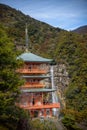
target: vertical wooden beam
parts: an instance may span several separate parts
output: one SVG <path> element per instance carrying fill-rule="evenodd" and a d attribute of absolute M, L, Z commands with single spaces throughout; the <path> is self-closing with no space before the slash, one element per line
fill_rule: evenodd
<path fill-rule="evenodd" d="M 44 117 L 48 116 L 47 115 L 46 113 L 46 109 L 44 109 Z"/>
<path fill-rule="evenodd" d="M 43 91 L 42 93 L 42 105 L 43 103 Z"/>
<path fill-rule="evenodd" d="M 52 116 L 52 109 L 50 109 L 50 116 Z"/>

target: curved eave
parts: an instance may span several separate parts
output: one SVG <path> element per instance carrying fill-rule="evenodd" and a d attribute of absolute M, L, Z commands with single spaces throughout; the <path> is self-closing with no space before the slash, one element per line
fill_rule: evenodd
<path fill-rule="evenodd" d="M 50 76 L 29 76 L 25 75 L 27 76 L 24 75 L 21 77 L 26 78 L 42 78 L 40 79 L 46 78 L 50 78 Z"/>
<path fill-rule="evenodd" d="M 32 62 L 45 63 L 50 63 L 54 60 L 53 59 L 49 59 L 41 57 L 32 53 L 28 52 L 27 53 L 23 53 L 16 58 L 19 59 L 20 59 L 24 61 L 25 62 Z"/>
<path fill-rule="evenodd" d="M 26 94 L 26 92 L 30 93 L 34 93 L 35 91 L 35 93 L 40 92 L 53 92 L 57 90 L 55 89 L 22 89 L 21 92 L 25 92 Z"/>
<path fill-rule="evenodd" d="M 47 61 L 43 60 L 45 61 L 41 61 L 29 60 L 25 60 L 21 59 L 25 62 L 31 63 L 35 62 L 33 63 L 49 63 L 49 64 L 53 61 Z"/>

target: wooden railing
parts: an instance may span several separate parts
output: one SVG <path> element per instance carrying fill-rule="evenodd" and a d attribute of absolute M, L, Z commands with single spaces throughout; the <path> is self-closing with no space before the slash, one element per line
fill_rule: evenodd
<path fill-rule="evenodd" d="M 17 104 L 17 106 L 19 106 L 21 108 L 25 109 L 30 110 L 42 109 L 55 108 L 60 108 L 60 103 L 51 103 L 49 104 L 45 104 L 35 105 L 25 104 L 27 105 Z"/>
<path fill-rule="evenodd" d="M 31 74 L 35 73 L 42 74 L 47 73 L 47 70 L 43 69 L 45 70 L 39 69 L 18 69 L 17 71 L 18 73 L 22 73 L 26 74 L 27 73 Z"/>
<path fill-rule="evenodd" d="M 41 83 L 26 83 L 21 87 L 24 88 L 41 88 L 45 87 L 45 85 Z"/>

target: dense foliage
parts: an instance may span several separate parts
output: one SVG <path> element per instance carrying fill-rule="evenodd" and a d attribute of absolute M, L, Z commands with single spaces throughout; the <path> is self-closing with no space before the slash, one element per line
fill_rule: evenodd
<path fill-rule="evenodd" d="M 26 117 L 26 114 L 25 116 L 24 111 L 16 107 L 15 104 L 17 98 L 20 92 L 19 90 L 19 86 L 22 85 L 23 82 L 21 81 L 20 76 L 16 73 L 16 69 L 20 67 L 21 64 L 22 66 L 22 62 L 21 61 L 17 61 L 16 59 L 17 55 L 15 50 L 14 48 L 14 44 L 12 44 L 10 39 L 7 37 L 6 32 L 5 32 L 3 27 L 1 25 L 0 28 L 0 127 L 2 130 L 5 129 L 6 126 L 6 129 L 11 129 L 12 130 L 16 129 L 17 124 L 18 120 L 22 117 Z"/>
<path fill-rule="evenodd" d="M 76 125 L 82 122 L 86 123 L 87 121 L 87 36 L 86 32 L 83 36 L 83 34 L 80 35 L 73 32 L 69 32 L 59 28 L 55 28 L 49 25 L 42 22 L 36 20 L 30 17 L 25 15 L 21 12 L 11 8 L 11 7 L 3 5 L 0 5 L 1 11 L 0 19 L 0 23 L 3 24 L 9 38 L 11 38 L 14 43 L 15 47 L 22 50 L 23 51 L 25 43 L 25 25 L 26 21 L 28 25 L 29 44 L 32 48 L 32 51 L 37 54 L 43 55 L 44 57 L 48 57 L 53 58 L 59 63 L 57 64 L 62 63 L 66 64 L 69 75 L 70 82 L 69 85 L 65 91 L 66 103 L 66 107 L 63 111 L 64 117 L 63 122 L 68 129 L 72 129 L 74 130 L 79 128 Z M 11 46 L 7 39 L 3 38 L 3 35 L 0 34 L 0 35 L 3 40 L 4 41 L 0 43 L 4 45 L 2 49 L 5 53 L 5 55 L 6 56 L 0 58 L 2 63 L 1 67 L 4 67 L 3 64 L 6 66 L 5 71 L 1 73 L 8 76 L 14 77 L 14 73 L 10 73 L 13 72 L 13 66 L 16 67 L 14 60 L 14 54 L 9 49 Z M 17 77 L 15 77 L 13 81 L 13 83 L 6 82 L 6 84 L 2 83 L 4 85 L 6 85 L 6 88 L 2 87 L 3 92 L 7 92 L 3 94 L 8 94 L 9 96 L 9 93 L 7 93 L 12 87 Z M 5 99 L 6 104 L 3 105 L 6 105 L 9 101 L 9 105 L 13 99 L 8 100 L 8 97 L 6 101 Z M 11 56 L 7 58 L 4 57 L 9 55 L 9 53 L 11 53 Z M 15 87 L 16 83 L 13 90 L 14 92 L 18 89 Z M 9 79 L 9 77 L 6 77 L 5 81 Z M 13 58 L 13 59 L 12 62 L 10 58 Z M 11 62 L 8 66 L 9 61 Z M 17 84 L 18 87 L 20 85 L 18 84 Z M 12 69 L 10 68 L 12 65 Z M 8 86 L 10 87 L 8 90 Z M 3 60 L 6 59 L 5 61 Z M 9 70 L 6 69 L 8 68 Z"/>
<path fill-rule="evenodd" d="M 85 122 L 86 125 L 87 121 L 87 87 L 87 40 L 87 35 L 81 35 L 81 36 L 70 32 L 70 33 L 65 34 L 65 37 L 63 34 L 61 38 L 60 36 L 60 41 L 56 49 L 55 54 L 57 60 L 61 62 L 63 62 L 67 65 L 67 69 L 69 73 L 70 82 L 68 87 L 65 91 L 66 101 L 66 109 L 64 111 L 65 116 L 65 120 L 63 120 L 63 122 L 64 124 L 67 120 L 66 127 L 68 122 L 69 126 L 70 125 L 68 129 L 72 130 L 71 129 L 71 128 L 76 129 L 75 126 L 75 122 Z M 72 123 L 69 124 L 69 120 L 70 122 L 71 122 L 73 118 L 73 125 Z M 62 37 L 62 41 L 61 39 Z"/>
<path fill-rule="evenodd" d="M 1 13 L 0 18 L 0 23 L 2 23 L 7 30 L 8 36 L 11 37 L 11 38 L 15 44 L 16 47 L 20 49 L 22 48 L 23 50 L 25 43 L 25 25 L 27 22 L 28 28 L 29 42 L 29 46 L 33 47 L 32 48 L 32 51 L 36 51 L 34 52 L 37 53 L 44 55 L 44 53 L 42 53 L 46 50 L 48 51 L 45 55 L 49 56 L 51 56 L 47 54 L 54 50 L 56 44 L 58 40 L 58 35 L 62 29 L 58 28 L 55 28 L 49 25 L 42 22 L 38 21 L 34 19 L 29 16 L 24 15 L 23 13 L 18 10 L 18 11 L 8 6 L 3 6 L 5 5 L 0 4 Z M 42 50 L 43 47 L 43 51 Z"/>

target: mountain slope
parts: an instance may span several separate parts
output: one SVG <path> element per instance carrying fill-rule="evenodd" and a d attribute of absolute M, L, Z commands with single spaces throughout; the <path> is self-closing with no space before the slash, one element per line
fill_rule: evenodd
<path fill-rule="evenodd" d="M 34 19 L 29 16 L 25 15 L 21 12 L 14 9 L 6 5 L 0 4 L 1 13 L 0 18 L 0 24 L 1 22 L 4 26 L 5 27 L 9 28 L 7 30 L 7 34 L 8 32 L 9 37 L 13 38 L 13 42 L 18 46 L 19 45 L 20 47 L 19 48 L 24 45 L 25 45 L 25 25 L 27 22 L 28 28 L 29 41 L 29 45 L 31 44 L 32 48 L 32 52 L 34 50 L 36 50 L 38 54 L 39 51 L 41 54 L 41 48 L 43 48 L 43 52 L 44 51 L 49 48 L 49 49 L 53 50 L 52 49 L 55 45 L 57 42 L 57 38 L 60 31 L 61 31 L 63 30 L 59 28 L 55 28 L 47 24 Z M 51 44 L 53 45 L 50 45 Z"/>
<path fill-rule="evenodd" d="M 79 34 L 87 34 L 87 25 L 83 26 L 82 26 L 72 31 Z"/>

